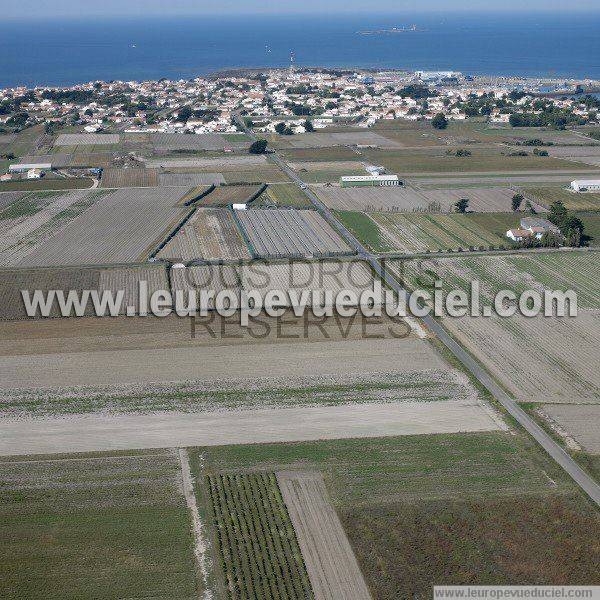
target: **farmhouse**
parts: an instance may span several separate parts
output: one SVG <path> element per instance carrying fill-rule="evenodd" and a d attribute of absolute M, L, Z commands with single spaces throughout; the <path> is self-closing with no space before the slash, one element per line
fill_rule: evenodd
<path fill-rule="evenodd" d="M 578 192 L 600 192 L 600 180 L 573 180 L 570 186 L 573 191 Z"/>
<path fill-rule="evenodd" d="M 541 239 L 545 232 L 549 232 L 558 235 L 561 233 L 559 228 L 546 219 L 534 217 L 526 217 L 521 219 L 520 224 L 520 228 L 515 229 L 511 229 L 506 232 L 506 236 L 514 241 L 519 242 L 532 238 Z"/>
<path fill-rule="evenodd" d="M 367 176 L 342 176 L 340 179 L 340 186 L 342 187 L 389 186 L 398 186 L 404 184 L 399 179 L 397 175 L 371 175 Z"/>

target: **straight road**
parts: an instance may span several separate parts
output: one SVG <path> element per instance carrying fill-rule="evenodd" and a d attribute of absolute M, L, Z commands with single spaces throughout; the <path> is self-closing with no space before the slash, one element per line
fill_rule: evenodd
<path fill-rule="evenodd" d="M 520 407 L 496 382 L 482 365 L 469 354 L 446 330 L 441 323 L 429 315 L 422 318 L 423 323 L 432 331 L 463 365 L 492 395 L 506 410 L 542 447 L 567 473 L 596 504 L 600 507 L 600 485 L 591 477 L 530 417 Z M 373 269 L 390 288 L 400 295 L 408 296 L 407 292 L 382 266 L 377 256 L 369 252 L 337 219 L 332 212 L 312 191 L 278 153 L 270 154 L 272 159 L 302 190 L 314 206 L 322 215 L 346 240 L 356 251 L 359 256 L 367 261 Z M 257 139 L 256 135 L 247 127 L 240 116 L 235 114 L 236 121 L 253 140 Z"/>

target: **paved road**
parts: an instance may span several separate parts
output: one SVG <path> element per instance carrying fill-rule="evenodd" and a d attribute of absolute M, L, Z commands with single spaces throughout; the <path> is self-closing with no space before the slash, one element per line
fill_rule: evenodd
<path fill-rule="evenodd" d="M 510 414 L 568 474 L 595 503 L 600 507 L 600 485 L 592 478 L 530 417 L 518 405 L 495 381 L 489 374 L 446 330 L 441 323 L 430 316 L 421 319 L 424 323 Z M 359 256 L 365 259 L 388 286 L 402 296 L 408 294 L 389 273 L 383 270 L 377 256 L 370 253 L 336 218 L 330 209 L 320 201 L 316 195 L 309 189 L 296 172 L 291 169 L 279 154 L 275 152 L 270 158 L 301 188 L 314 206 L 322 215 L 347 241 L 357 252 Z M 236 115 L 238 123 L 252 139 L 257 139 L 253 132 L 248 129 L 242 119 Z"/>

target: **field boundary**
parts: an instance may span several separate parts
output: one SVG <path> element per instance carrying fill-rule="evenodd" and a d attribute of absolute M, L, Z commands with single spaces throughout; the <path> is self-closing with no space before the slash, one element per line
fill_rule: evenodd
<path fill-rule="evenodd" d="M 207 545 L 204 539 L 203 529 L 195 496 L 188 452 L 186 448 L 178 448 L 178 454 L 181 470 L 183 493 L 191 516 L 192 532 L 194 540 L 194 554 L 196 561 L 197 569 L 202 580 L 204 591 L 197 596 L 202 600 L 211 600 L 213 597 L 208 587 L 209 567 L 209 560 L 207 554 Z"/>

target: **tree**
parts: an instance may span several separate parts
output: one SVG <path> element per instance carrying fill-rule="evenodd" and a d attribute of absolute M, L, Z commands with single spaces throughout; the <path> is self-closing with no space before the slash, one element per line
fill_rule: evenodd
<path fill-rule="evenodd" d="M 521 194 L 517 194 L 513 195 L 512 200 L 511 207 L 512 205 L 512 210 L 515 211 L 519 210 L 520 207 L 525 197 Z"/>
<path fill-rule="evenodd" d="M 432 120 L 432 127 L 433 127 L 440 130 L 446 129 L 448 125 L 448 121 L 443 113 L 437 113 Z"/>
<path fill-rule="evenodd" d="M 314 132 L 314 127 L 311 121 L 307 119 L 303 124 L 306 132 Z"/>
<path fill-rule="evenodd" d="M 267 144 L 268 144 L 267 140 L 261 139 L 252 143 L 249 149 L 249 153 L 254 154 L 263 154 L 266 152 Z"/>
<path fill-rule="evenodd" d="M 178 111 L 178 115 L 176 120 L 183 123 L 187 122 L 192 116 L 192 110 L 189 106 L 185 106 Z"/>
<path fill-rule="evenodd" d="M 454 204 L 454 205 L 456 212 L 461 213 L 466 213 L 469 205 L 469 200 L 465 198 L 462 198 Z"/>
<path fill-rule="evenodd" d="M 568 217 L 568 211 L 564 205 L 562 201 L 558 200 L 551 204 L 549 213 L 548 217 L 549 221 L 556 225 L 561 231 L 564 227 Z"/>
<path fill-rule="evenodd" d="M 286 125 L 284 122 L 280 122 L 275 125 L 275 132 L 281 135 L 283 135 L 285 131 L 286 127 Z"/>

